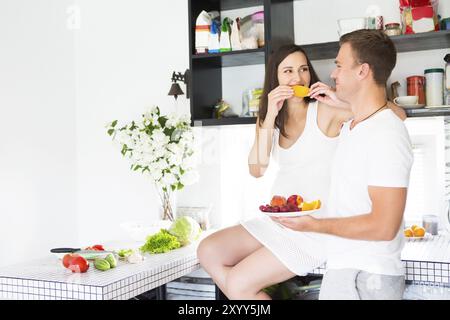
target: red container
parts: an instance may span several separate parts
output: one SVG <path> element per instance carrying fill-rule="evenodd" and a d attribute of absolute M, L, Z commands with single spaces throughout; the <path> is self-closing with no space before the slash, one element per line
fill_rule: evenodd
<path fill-rule="evenodd" d="M 418 96 L 418 104 L 425 104 L 425 77 L 423 76 L 409 76 L 411 77 L 407 77 L 407 95 L 416 96 Z"/>

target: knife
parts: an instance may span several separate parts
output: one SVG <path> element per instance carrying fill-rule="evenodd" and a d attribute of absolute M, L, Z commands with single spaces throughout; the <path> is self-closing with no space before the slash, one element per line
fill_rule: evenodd
<path fill-rule="evenodd" d="M 82 255 L 84 254 L 89 255 L 102 255 L 111 253 L 113 254 L 117 253 L 113 251 L 97 250 L 84 250 L 80 248 L 54 248 L 50 250 L 50 252 L 55 253 L 74 253 Z"/>

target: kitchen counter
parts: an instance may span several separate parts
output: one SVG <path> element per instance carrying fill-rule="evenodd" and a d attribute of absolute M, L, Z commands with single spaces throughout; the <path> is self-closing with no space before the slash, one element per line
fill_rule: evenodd
<path fill-rule="evenodd" d="M 60 260 L 56 255 L 45 258 L 16 265 L 0 268 L 0 299 L 49 300 L 65 299 L 98 300 L 120 300 L 129 299 L 188 274 L 200 268 L 196 255 L 197 243 L 162 254 L 145 255 L 145 260 L 138 264 L 131 264 L 120 261 L 116 268 L 105 271 L 96 270 L 91 261 L 89 269 L 86 273 L 74 273 L 63 267 Z"/>
<path fill-rule="evenodd" d="M 422 239 L 407 239 L 401 255 L 402 260 L 405 267 L 407 283 L 434 286 L 450 287 L 450 235 L 447 233 L 441 233 L 435 236 L 428 235 Z M 324 274 L 326 268 L 326 264 L 312 271 L 312 274 Z"/>
<path fill-rule="evenodd" d="M 114 300 L 129 299 L 186 275 L 200 268 L 196 253 L 196 249 L 200 240 L 190 245 L 164 254 L 146 255 L 146 259 L 141 264 L 131 264 L 120 262 L 116 268 L 103 272 L 95 269 L 92 263 L 87 273 L 79 274 L 64 268 L 56 255 L 23 264 L 0 268 L 0 299 L 75 299 L 98 300 Z M 412 293 L 417 296 L 417 290 L 423 291 L 424 286 L 438 290 L 441 295 L 444 287 L 450 287 L 450 234 L 441 234 L 437 236 L 428 236 L 423 239 L 414 239 L 406 241 L 402 254 L 402 260 L 405 266 L 407 283 L 421 287 Z M 314 270 L 311 274 L 323 274 L 326 268 L 326 264 Z"/>

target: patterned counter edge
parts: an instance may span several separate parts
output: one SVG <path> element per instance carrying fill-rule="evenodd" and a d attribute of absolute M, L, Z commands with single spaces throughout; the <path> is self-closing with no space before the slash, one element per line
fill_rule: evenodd
<path fill-rule="evenodd" d="M 163 265 L 153 270 L 139 273 L 104 286 L 84 285 L 59 282 L 53 281 L 33 280 L 11 277 L 0 277 L 0 299 L 29 300 L 126 300 L 158 287 L 192 272 L 200 268 L 197 257 L 189 257 L 179 261 L 173 261 Z"/>

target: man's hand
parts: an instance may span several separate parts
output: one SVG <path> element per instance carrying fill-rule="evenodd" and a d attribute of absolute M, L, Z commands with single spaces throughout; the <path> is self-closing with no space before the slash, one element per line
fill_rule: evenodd
<path fill-rule="evenodd" d="M 321 82 L 317 82 L 310 86 L 309 98 L 312 98 L 329 106 L 335 107 L 347 110 L 352 110 L 349 104 L 339 99 L 336 94 L 334 89 L 325 84 Z"/>
<path fill-rule="evenodd" d="M 281 224 L 286 227 L 296 231 L 311 232 L 315 231 L 315 227 L 319 220 L 307 215 L 304 216 L 298 217 L 271 217 L 272 220 Z"/>

